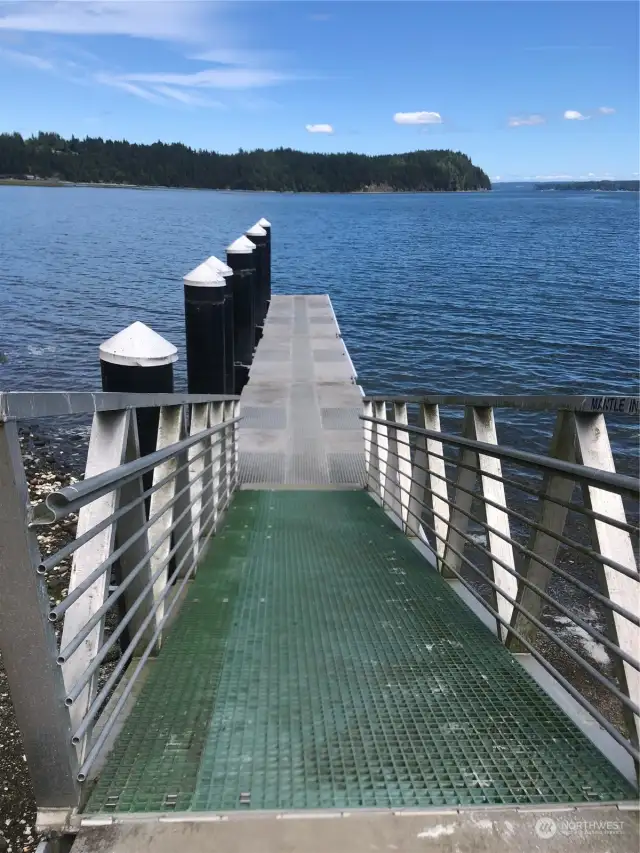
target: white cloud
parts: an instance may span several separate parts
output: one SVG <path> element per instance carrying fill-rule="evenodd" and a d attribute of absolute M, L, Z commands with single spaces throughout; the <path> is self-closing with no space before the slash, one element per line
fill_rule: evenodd
<path fill-rule="evenodd" d="M 566 110 L 563 117 L 567 120 L 574 120 L 581 121 L 589 119 L 589 116 L 584 115 L 578 111 L 572 110 Z"/>
<path fill-rule="evenodd" d="M 616 112 L 615 108 L 603 106 L 598 108 L 598 112 L 601 114 L 606 115 L 610 115 L 615 113 Z"/>
<path fill-rule="evenodd" d="M 489 179 L 493 182 L 498 182 L 501 180 L 501 176 L 500 175 L 497 175 Z"/>
<path fill-rule="evenodd" d="M 25 2 L 5 4 L 0 8 L 0 30 L 53 33 L 75 35 L 117 35 L 178 41 L 196 41 L 202 39 L 205 22 L 214 8 L 213 4 L 175 0 L 125 0 L 90 0 L 48 0 L 44 2 L 26 0 Z"/>
<path fill-rule="evenodd" d="M 0 59 L 4 58 L 9 61 L 22 66 L 27 66 L 42 70 L 52 70 L 54 66 L 53 62 L 42 57 L 7 48 L 0 48 Z"/>
<path fill-rule="evenodd" d="M 332 134 L 334 131 L 333 126 L 329 124 L 308 124 L 304 126 L 308 133 Z"/>
<path fill-rule="evenodd" d="M 393 119 L 397 124 L 404 125 L 413 125 L 436 124 L 442 123 L 441 115 L 437 112 L 429 111 L 419 111 L 415 112 L 398 112 L 394 114 Z"/>
<path fill-rule="evenodd" d="M 509 127 L 531 126 L 541 125 L 547 122 L 544 116 L 537 114 L 533 114 L 526 116 L 509 117 L 508 124 Z"/>

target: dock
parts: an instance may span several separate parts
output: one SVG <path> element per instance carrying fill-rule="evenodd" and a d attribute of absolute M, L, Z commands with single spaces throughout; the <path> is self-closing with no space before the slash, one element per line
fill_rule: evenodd
<path fill-rule="evenodd" d="M 301 486 L 364 486 L 365 475 L 362 414 L 362 391 L 356 383 L 357 375 L 343 339 L 328 295 L 292 296 L 275 296 L 272 300 L 250 374 L 250 381 L 241 394 L 242 428 L 240 434 L 240 479 L 244 487 Z"/>
<path fill-rule="evenodd" d="M 639 617 L 637 568 L 633 548 L 637 526 L 624 509 L 640 495 L 639 480 L 616 473 L 604 418 L 638 412 L 635 397 L 365 396 L 328 295 L 272 295 L 264 290 L 245 343 L 258 342 L 239 394 L 189 393 L 0 394 L 0 588 L 3 592 L 0 643 L 48 845 L 42 853 L 80 853 L 190 850 L 199 853 L 364 853 L 373 849 L 434 853 L 441 850 L 537 851 L 550 840 L 561 853 L 585 849 L 585 826 L 608 826 L 607 851 L 626 853 L 638 842 Z M 84 414 L 94 417 L 85 478 L 30 507 L 16 428 L 21 418 Z M 551 413 L 556 421 L 546 456 L 499 445 L 495 416 L 512 408 Z M 127 352 L 135 325 L 100 348 L 120 368 L 128 359 L 165 381 L 177 349 L 144 326 L 141 335 L 152 353 Z M 201 304 L 223 328 L 225 265 L 198 267 L 189 278 L 193 329 L 202 321 Z M 597 667 L 560 636 L 548 607 L 600 644 L 617 667 Z M 78 513 L 77 540 L 54 554 L 40 554 L 36 532 Z M 556 575 L 610 613 L 610 629 L 588 623 L 584 609 L 556 596 Z M 72 564 L 68 595 L 49 601 L 42 579 L 68 558 Z M 589 559 L 600 587 L 590 590 L 587 572 L 569 572 L 559 546 Z M 236 240 L 232 281 L 250 282 L 248 243 Z M 464 411 L 460 436 L 440 430 L 440 409 L 451 405 Z M 569 667 L 582 665 L 601 692 L 582 695 Z M 530 519 L 506 499 L 520 486 L 535 507 Z M 571 515 L 590 522 L 590 547 L 575 535 Z M 142 448 L 138 436 L 155 418 L 152 447 Z M 614 696 L 621 713 L 611 720 L 600 696 Z M 541 475 L 541 491 L 531 492 L 531 470 Z M 547 655 L 549 641 L 560 648 L 565 658 Z M 516 533 L 516 523 L 529 526 L 529 540 Z M 220 288 L 209 297 L 197 288 Z"/>

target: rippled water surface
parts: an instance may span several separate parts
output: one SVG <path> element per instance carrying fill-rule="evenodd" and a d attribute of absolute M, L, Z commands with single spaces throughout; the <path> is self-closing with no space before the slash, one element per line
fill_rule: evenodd
<path fill-rule="evenodd" d="M 186 384 L 181 277 L 211 253 L 224 257 L 224 247 L 262 215 L 273 222 L 273 287 L 279 293 L 329 293 L 362 384 L 367 392 L 636 393 L 638 373 L 638 199 L 637 193 L 538 192 L 528 188 L 502 188 L 483 194 L 375 195 L 340 196 L 220 193 L 205 191 L 0 187 L 0 347 L 9 361 L 0 367 L 0 383 L 4 389 L 92 389 L 99 386 L 98 344 L 134 320 L 142 320 L 178 346 L 177 387 Z"/>

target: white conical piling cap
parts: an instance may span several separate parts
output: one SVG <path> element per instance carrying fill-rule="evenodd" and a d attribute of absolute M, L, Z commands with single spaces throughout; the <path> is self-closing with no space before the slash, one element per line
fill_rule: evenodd
<path fill-rule="evenodd" d="M 234 254 L 247 254 L 254 251 L 256 248 L 255 244 L 250 241 L 247 237 L 243 235 L 237 239 L 227 247 L 227 253 Z"/>
<path fill-rule="evenodd" d="M 231 267 L 216 257 L 215 256 L 211 256 L 207 259 L 206 263 L 219 273 L 221 275 L 225 277 L 233 275 L 233 271 Z"/>
<path fill-rule="evenodd" d="M 100 360 L 120 365 L 135 367 L 153 367 L 166 365 L 175 362 L 178 357 L 176 347 L 147 326 L 138 320 L 100 345 L 99 350 Z"/>
<path fill-rule="evenodd" d="M 267 236 L 266 230 L 258 223 L 256 223 L 246 232 L 247 236 L 253 236 L 260 237 Z"/>
<path fill-rule="evenodd" d="M 224 287 L 226 283 L 225 279 L 221 272 L 210 265 L 208 261 L 201 264 L 184 277 L 184 283 L 191 286 L 208 287 Z"/>
<path fill-rule="evenodd" d="M 271 223 L 264 217 L 259 220 L 257 224 L 262 227 L 265 228 L 271 228 Z"/>

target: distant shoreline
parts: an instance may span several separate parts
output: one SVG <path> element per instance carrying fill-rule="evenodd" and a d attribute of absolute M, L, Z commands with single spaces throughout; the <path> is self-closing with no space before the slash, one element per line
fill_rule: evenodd
<path fill-rule="evenodd" d="M 397 195 L 420 194 L 427 195 L 452 194 L 470 194 L 491 192 L 491 190 L 482 188 L 465 190 L 357 190 L 341 192 L 337 191 L 304 191 L 282 190 L 252 190 L 199 187 L 179 187 L 138 184 L 123 184 L 103 182 L 70 182 L 47 179 L 28 180 L 0 178 L 0 187 L 7 186 L 41 187 L 54 188 L 93 188 L 116 189 L 159 190 L 207 191 L 221 193 L 246 194 L 301 195 Z"/>

